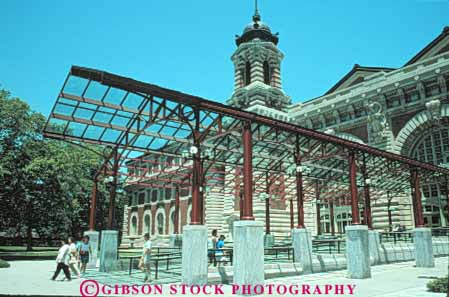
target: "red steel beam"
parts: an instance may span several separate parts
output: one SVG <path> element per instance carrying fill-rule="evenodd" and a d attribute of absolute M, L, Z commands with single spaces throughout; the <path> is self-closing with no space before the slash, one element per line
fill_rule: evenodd
<path fill-rule="evenodd" d="M 413 190 L 413 198 L 415 202 L 415 208 L 414 210 L 416 218 L 415 223 L 415 227 L 423 227 L 424 225 L 423 213 L 422 204 L 421 194 L 420 183 L 420 178 L 418 170 L 414 167 L 411 171 L 411 177 L 414 189 Z"/>
<path fill-rule="evenodd" d="M 285 122 L 232 107 L 196 96 L 189 95 L 184 93 L 164 88 L 151 84 L 138 81 L 125 77 L 98 70 L 76 66 L 72 66 L 69 74 L 88 79 L 93 80 L 105 85 L 115 87 L 132 92 L 143 93 L 162 98 L 168 98 L 172 101 L 205 110 L 233 117 L 245 121 L 253 122 L 277 128 L 284 131 L 294 133 L 321 141 L 345 147 L 349 149 L 361 151 L 384 158 L 405 163 L 411 166 L 420 168 L 449 175 L 449 170 L 437 166 L 422 162 L 400 155 L 381 150 L 362 144 L 347 140 L 331 135 Z"/>
<path fill-rule="evenodd" d="M 356 154 L 353 150 L 349 154 L 349 168 L 350 184 L 350 188 L 351 200 L 352 220 L 352 224 L 355 225 L 359 225 L 360 223 L 360 217 L 358 203 L 358 195 L 356 179 Z"/>
<path fill-rule="evenodd" d="M 252 156 L 252 141 L 251 122 L 245 122 L 243 126 L 243 161 L 243 186 L 244 190 L 243 201 L 243 207 L 242 220 L 254 220 L 253 211 L 253 203 L 252 199 L 253 189 L 253 181 Z"/>

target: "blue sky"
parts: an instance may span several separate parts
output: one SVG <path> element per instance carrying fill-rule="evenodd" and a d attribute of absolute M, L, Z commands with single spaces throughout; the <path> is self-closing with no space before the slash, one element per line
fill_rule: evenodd
<path fill-rule="evenodd" d="M 231 96 L 233 85 L 233 69 L 230 57 L 236 48 L 234 34 L 241 34 L 245 25 L 250 22 L 254 9 L 254 0 L 236 0 L 216 1 L 206 0 L 86 1 L 40 1 L 0 0 L 0 39 L 0 86 L 27 101 L 33 109 L 48 115 L 71 64 L 100 69 L 222 102 Z M 366 66 L 400 67 L 439 34 L 445 25 L 449 25 L 449 0 L 259 0 L 262 19 L 275 32 L 281 33 L 279 46 L 286 56 L 281 69 L 284 87 L 295 103 L 322 95 L 357 63 Z"/>

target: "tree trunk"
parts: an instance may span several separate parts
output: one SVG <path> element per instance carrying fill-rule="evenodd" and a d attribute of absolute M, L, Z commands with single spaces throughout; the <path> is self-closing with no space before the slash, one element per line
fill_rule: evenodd
<path fill-rule="evenodd" d="M 27 251 L 31 251 L 32 249 L 32 222 L 31 215 L 32 217 L 31 201 L 28 206 L 28 212 L 27 229 L 27 238 L 26 249 Z"/>

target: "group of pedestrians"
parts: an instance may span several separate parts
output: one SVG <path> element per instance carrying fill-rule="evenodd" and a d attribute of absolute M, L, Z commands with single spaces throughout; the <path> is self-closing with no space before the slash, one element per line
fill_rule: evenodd
<path fill-rule="evenodd" d="M 212 235 L 210 239 L 208 239 L 208 249 L 209 265 L 212 264 L 218 263 L 218 267 L 222 262 L 226 262 L 224 250 L 223 252 L 225 236 L 223 235 L 218 236 L 218 232 L 215 228 L 210 235 Z"/>
<path fill-rule="evenodd" d="M 71 272 L 79 278 L 85 274 L 87 264 L 89 261 L 89 256 L 92 252 L 91 251 L 91 247 L 89 243 L 89 236 L 85 235 L 82 239 L 82 241 L 75 241 L 73 237 L 69 237 L 67 241 L 61 239 L 61 246 L 58 252 L 56 260 L 57 265 L 56 270 L 53 275 L 52 280 L 56 280 L 61 270 L 64 272 L 65 278 L 68 282 L 72 279 Z"/>

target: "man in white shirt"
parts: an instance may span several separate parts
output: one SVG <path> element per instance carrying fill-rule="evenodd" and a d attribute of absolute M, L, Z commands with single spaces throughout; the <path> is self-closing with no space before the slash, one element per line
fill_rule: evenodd
<path fill-rule="evenodd" d="M 152 246 L 149 234 L 147 232 L 144 236 L 144 240 L 143 253 L 142 258 L 143 256 L 144 262 L 143 260 L 144 264 L 145 275 L 144 282 L 151 281 L 150 261 L 151 259 L 151 250 Z"/>
<path fill-rule="evenodd" d="M 73 237 L 69 237 L 68 239 L 69 249 L 69 267 L 72 273 L 76 275 L 79 279 L 81 277 L 80 273 L 78 269 L 78 251 L 74 240 Z"/>
<path fill-rule="evenodd" d="M 56 257 L 57 266 L 56 270 L 51 280 L 55 280 L 59 274 L 61 270 L 62 269 L 64 273 L 67 280 L 70 281 L 71 277 L 68 266 L 69 265 L 70 255 L 70 248 L 68 244 L 66 244 L 64 240 L 61 240 L 61 247 L 58 252 L 57 259 Z"/>

